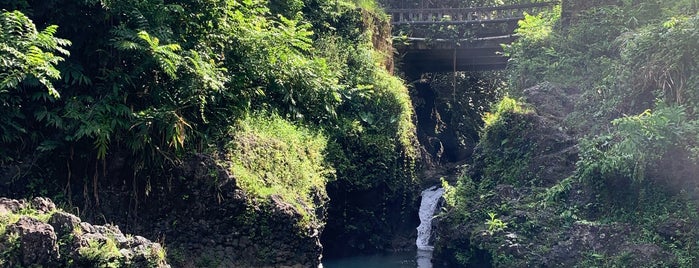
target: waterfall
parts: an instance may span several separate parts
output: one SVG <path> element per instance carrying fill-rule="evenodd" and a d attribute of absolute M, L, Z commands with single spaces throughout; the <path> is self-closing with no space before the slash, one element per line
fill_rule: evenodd
<path fill-rule="evenodd" d="M 432 219 L 437 208 L 439 199 L 444 194 L 444 189 L 437 186 L 434 186 L 425 190 L 421 194 L 422 198 L 419 210 L 420 225 L 417 227 L 418 235 L 416 241 L 417 250 L 425 250 L 430 251 L 434 248 L 428 244 L 432 233 Z"/>

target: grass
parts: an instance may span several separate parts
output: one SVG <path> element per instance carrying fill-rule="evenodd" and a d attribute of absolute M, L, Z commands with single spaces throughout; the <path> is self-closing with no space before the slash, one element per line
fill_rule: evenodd
<path fill-rule="evenodd" d="M 34 209 L 29 208 L 25 208 L 20 210 L 15 213 L 10 212 L 5 214 L 0 214 L 0 236 L 4 235 L 8 226 L 13 224 L 20 220 L 20 216 L 26 216 L 38 220 L 42 222 L 47 223 L 53 214 L 60 210 L 55 210 L 45 213 L 41 213 Z"/>
<path fill-rule="evenodd" d="M 357 7 L 361 9 L 366 10 L 376 15 L 383 20 L 388 20 L 388 15 L 384 12 L 383 8 L 377 1 L 373 0 L 351 0 L 356 6 Z"/>
<path fill-rule="evenodd" d="M 278 115 L 261 114 L 253 114 L 240 121 L 231 133 L 232 139 L 227 146 L 227 154 L 231 171 L 239 187 L 258 200 L 267 200 L 273 195 L 278 195 L 286 202 L 293 205 L 306 220 L 310 219 L 307 211 L 313 211 L 315 207 L 312 195 L 313 191 L 319 191 L 325 196 L 325 184 L 334 171 L 325 165 L 324 152 L 328 140 L 323 135 L 293 124 L 284 120 Z"/>

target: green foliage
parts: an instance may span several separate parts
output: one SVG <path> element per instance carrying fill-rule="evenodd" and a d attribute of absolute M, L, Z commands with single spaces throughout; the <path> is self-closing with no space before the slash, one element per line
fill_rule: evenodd
<path fill-rule="evenodd" d="M 461 219 L 469 218 L 471 211 L 467 208 L 475 206 L 479 198 L 480 198 L 478 184 L 472 180 L 470 176 L 464 174 L 458 178 L 455 186 L 449 185 L 446 181 L 442 180 L 442 186 L 445 190 L 443 197 L 446 203 L 445 209 L 454 209 L 453 213 L 456 218 Z"/>
<path fill-rule="evenodd" d="M 419 100 L 414 101 L 418 113 L 432 113 L 428 109 L 435 108 L 439 113 L 439 118 L 444 124 L 429 130 L 429 136 L 439 136 L 451 132 L 456 138 L 458 147 L 467 150 L 478 143 L 479 135 L 490 110 L 498 100 L 502 99 L 507 87 L 505 72 L 501 71 L 489 71 L 487 72 L 467 72 L 430 74 L 431 81 L 428 87 L 439 96 L 434 105 L 427 103 L 423 103 Z"/>
<path fill-rule="evenodd" d="M 387 198 L 411 205 L 416 186 L 415 167 L 418 156 L 411 102 L 403 82 L 385 70 L 385 60 L 393 55 L 387 44 L 374 48 L 373 40 L 389 40 L 387 19 L 374 1 L 265 1 L 261 0 L 237 1 L 204 0 L 200 1 L 127 0 L 121 1 L 94 0 L 65 2 L 49 0 L 43 1 L 0 2 L 0 8 L 20 8 L 40 25 L 61 25 L 60 37 L 72 40 L 70 57 L 58 64 L 61 58 L 44 58 L 54 70 L 44 66 L 31 66 L 26 70 L 39 74 L 43 68 L 50 71 L 53 86 L 62 98 L 28 91 L 42 84 L 28 81 L 13 84 L 0 94 L 4 114 L 12 115 L 0 119 L 0 149 L 0 161 L 19 170 L 16 177 L 6 178 L 1 183 L 64 196 L 70 201 L 78 193 L 85 204 L 99 203 L 100 187 L 124 187 L 119 181 L 131 181 L 133 198 L 144 198 L 151 192 L 151 180 L 166 180 L 162 171 L 178 165 L 185 156 L 198 153 L 216 154 L 224 148 L 239 184 L 258 201 L 277 195 L 303 213 L 314 210 L 312 193 L 325 194 L 326 183 L 336 169 L 337 180 L 349 185 L 348 190 L 375 188 L 385 192 Z M 48 27 L 38 48 L 45 54 L 66 55 L 67 40 L 54 38 L 55 27 Z M 123 177 L 118 170 L 132 170 L 132 179 Z M 36 177 L 49 178 L 36 183 L 24 184 L 27 180 Z M 16 40 L 3 32 L 2 44 Z M 371 215 L 381 215 L 378 207 L 370 207 Z M 326 143 L 332 157 L 324 156 Z"/>
<path fill-rule="evenodd" d="M 552 30 L 555 25 L 560 19 L 560 6 L 552 11 L 534 15 L 526 14 L 524 19 L 518 22 L 518 27 L 514 32 L 519 38 L 511 44 L 504 46 L 505 54 L 510 56 L 509 68 L 510 70 L 510 86 L 513 88 L 521 88 L 529 86 L 539 78 L 547 75 L 547 68 L 555 69 L 549 66 L 556 58 L 559 55 L 554 46 L 555 42 L 552 37 Z"/>
<path fill-rule="evenodd" d="M 486 223 L 488 234 L 492 235 L 497 232 L 503 231 L 507 226 L 507 223 L 504 222 L 500 219 L 496 218 L 497 213 L 489 212 L 488 215 L 490 218 L 486 220 L 485 225 Z"/>
<path fill-rule="evenodd" d="M 699 94 L 696 90 L 699 81 L 696 74 L 698 64 L 699 52 L 695 45 L 699 40 L 699 16 L 689 16 L 680 15 L 674 16 L 663 22 L 649 25 L 629 34 L 620 36 L 622 61 L 626 72 L 622 73 L 629 87 L 635 88 L 639 95 L 643 93 L 660 98 L 669 103 L 684 105 L 696 111 Z"/>
<path fill-rule="evenodd" d="M 0 241 L 3 245 L 2 251 L 0 251 L 0 265 L 6 266 L 12 266 L 12 258 L 19 252 L 20 248 L 20 235 L 14 232 L 7 234 L 3 232 L 0 235 Z"/>
<path fill-rule="evenodd" d="M 59 53 L 68 57 L 69 53 L 65 48 L 71 44 L 68 40 L 54 37 L 59 26 L 52 25 L 38 32 L 31 20 L 19 11 L 3 12 L 0 18 L 0 59 L 0 68 L 4 69 L 0 76 L 0 93 L 7 94 L 9 90 L 17 87 L 29 79 L 34 79 L 47 89 L 50 96 L 56 98 L 60 96 L 54 87 L 51 80 L 55 80 L 61 77 L 56 65 L 65 58 L 54 54 Z"/>
<path fill-rule="evenodd" d="M 522 103 L 508 96 L 504 96 L 501 100 L 494 105 L 491 109 L 492 112 L 485 112 L 483 119 L 485 128 L 489 127 L 494 126 L 499 123 L 503 123 L 504 118 L 500 118 L 510 113 L 524 114 L 532 112 L 531 109 L 526 108 Z"/>
<path fill-rule="evenodd" d="M 337 179 L 330 182 L 327 187 L 332 199 L 328 211 L 328 222 L 324 232 L 332 235 L 333 239 L 360 237 L 348 245 L 338 245 L 343 251 L 349 248 L 354 252 L 373 252 L 390 248 L 390 239 L 398 230 L 392 226 L 401 226 L 410 220 L 407 207 L 414 201 L 417 192 L 416 163 L 418 156 L 411 100 L 403 81 L 391 75 L 384 67 L 387 55 L 391 56 L 391 47 L 377 47 L 385 50 L 377 51 L 375 40 L 386 40 L 387 25 L 380 17 L 369 12 L 352 11 L 356 19 L 341 26 L 359 32 L 351 38 L 334 35 L 324 36 L 316 42 L 322 44 L 316 53 L 328 58 L 329 68 L 339 71 L 339 83 L 347 86 L 340 91 L 341 103 L 337 108 L 337 117 L 327 132 L 330 141 L 328 145 L 327 159 L 336 169 Z M 371 196 L 362 200 L 355 198 L 362 195 Z M 327 247 L 328 252 L 332 252 L 333 248 Z M 393 210 L 386 207 L 402 208 Z"/>
<path fill-rule="evenodd" d="M 86 262 L 95 267 L 106 268 L 115 268 L 123 266 L 123 256 L 120 252 L 114 239 L 111 238 L 104 241 L 94 240 L 88 240 L 88 245 L 80 248 L 78 252 L 83 262 Z"/>
<path fill-rule="evenodd" d="M 232 139 L 227 146 L 227 157 L 226 162 L 230 161 L 230 169 L 239 187 L 257 199 L 266 200 L 272 195 L 278 195 L 285 201 L 295 206 L 298 212 L 306 217 L 311 217 L 316 205 L 314 201 L 314 194 L 318 193 L 324 197 L 326 181 L 333 175 L 333 170 L 325 165 L 324 152 L 328 138 L 302 127 L 297 126 L 283 119 L 277 115 L 255 114 L 240 121 L 231 132 Z"/>
<path fill-rule="evenodd" d="M 533 15 L 525 13 L 524 19 L 518 22 L 518 28 L 514 31 L 517 35 L 526 40 L 522 42 L 532 42 L 530 43 L 544 42 L 552 33 L 553 27 L 560 18 L 560 5 L 558 8 L 550 13 L 542 13 Z"/>
<path fill-rule="evenodd" d="M 578 226 L 601 228 L 624 226 L 624 245 L 656 246 L 666 255 L 640 256 L 634 250 L 598 251 L 593 248 L 574 257 L 579 267 L 624 267 L 631 266 L 654 267 L 693 267 L 697 265 L 696 233 L 692 228 L 699 219 L 696 212 L 697 132 L 696 58 L 696 1 L 612 1 L 607 5 L 589 5 L 582 10 L 575 10 L 562 26 L 558 13 L 525 18 L 517 32 L 520 38 L 505 50 L 510 54 L 510 94 L 517 95 L 525 88 L 544 81 L 551 81 L 575 88 L 575 108 L 565 121 L 579 138 L 577 168 L 574 175 L 549 185 L 518 184 L 517 178 L 537 178 L 521 167 L 531 162 L 532 153 L 544 148 L 532 148 L 533 141 L 523 140 L 522 130 L 526 130 L 526 113 L 495 113 L 485 120 L 487 124 L 468 176 L 460 178 L 456 187 L 447 189 L 445 222 L 452 221 L 453 231 L 468 229 L 446 240 L 458 242 L 464 239 L 476 246 L 446 247 L 460 257 L 461 265 L 473 264 L 473 256 L 480 250 L 488 251 L 492 257 L 490 264 L 510 267 L 534 265 L 530 261 L 552 253 L 554 245 Z M 488 240 L 473 234 L 482 229 L 483 217 L 491 212 L 486 228 L 500 218 L 508 223 L 507 231 L 517 234 L 517 243 L 532 243 L 525 256 L 513 256 L 502 252 L 501 246 L 509 242 L 492 235 Z M 502 104 L 504 111 L 512 110 L 511 102 Z"/>
<path fill-rule="evenodd" d="M 616 175 L 627 176 L 638 182 L 642 182 L 646 177 L 646 170 L 655 166 L 669 152 L 682 149 L 683 145 L 692 145 L 697 136 L 697 130 L 695 121 L 688 121 L 683 106 L 673 106 L 665 107 L 661 103 L 655 112 L 648 110 L 636 116 L 628 116 L 614 120 L 612 123 L 615 127 L 611 133 L 584 141 L 581 145 L 580 160 L 578 164 L 579 173 L 583 178 L 596 179 L 600 177 L 613 179 Z"/>
<path fill-rule="evenodd" d="M 166 263 L 166 259 L 168 255 L 168 254 L 165 248 L 161 247 L 151 247 L 149 252 L 148 253 L 148 262 L 151 267 L 159 267 L 161 264 Z"/>
<path fill-rule="evenodd" d="M 506 96 L 491 109 L 493 113 L 486 113 L 483 120 L 485 124 L 474 157 L 483 163 L 474 169 L 478 175 L 477 180 L 487 180 L 494 184 L 505 183 L 519 185 L 534 183 L 539 179 L 535 174 L 531 174 L 530 163 L 531 155 L 537 151 L 536 144 L 532 139 L 533 124 L 532 117 L 528 116 L 534 112 L 520 102 Z"/>
<path fill-rule="evenodd" d="M 7 226 L 13 224 L 18 221 L 21 215 L 13 213 L 5 213 L 1 215 L 0 216 L 0 236 L 5 235 L 5 234 L 7 230 Z"/>
<path fill-rule="evenodd" d="M 0 214 L 0 236 L 5 234 L 7 226 L 11 225 L 15 223 L 22 217 L 29 217 L 40 221 L 46 223 L 57 210 L 51 211 L 46 213 L 40 212 L 35 209 L 30 208 L 26 208 L 14 213 L 11 212 Z"/>
<path fill-rule="evenodd" d="M 59 97 L 59 93 L 51 82 L 61 77 L 56 65 L 65 59 L 59 55 L 70 55 L 66 49 L 71 43 L 67 40 L 54 37 L 58 27 L 54 25 L 47 27 L 43 31 L 38 31 L 32 21 L 22 13 L 18 11 L 10 12 L 3 11 L 0 15 L 0 69 L 4 70 L 0 74 L 0 113 L 4 114 L 0 120 L 0 142 L 7 143 L 22 140 L 22 136 L 31 131 L 25 122 L 30 115 L 22 110 L 26 102 L 37 103 L 46 100 L 51 100 Z M 5 161 L 9 156 L 2 152 L 7 149 L 0 149 L 0 162 Z M 36 90 L 43 86 L 44 90 Z"/>
<path fill-rule="evenodd" d="M 105 175 L 98 162 L 110 162 L 111 158 L 126 155 L 137 174 L 155 172 L 164 165 L 175 164 L 186 153 L 205 151 L 219 139 L 227 137 L 226 129 L 250 110 L 273 111 L 291 120 L 311 124 L 318 128 L 337 129 L 349 118 L 357 118 L 363 105 L 373 105 L 372 111 L 361 111 L 366 122 L 382 127 L 385 122 L 390 122 L 380 135 L 390 135 L 400 130 L 398 139 L 405 148 L 412 150 L 410 103 L 402 83 L 374 66 L 376 53 L 371 45 L 371 33 L 363 34 L 361 14 L 352 2 L 318 1 L 310 2 L 290 1 L 271 4 L 265 1 L 177 1 L 169 4 L 159 0 L 142 1 L 87 1 L 61 5 L 52 0 L 28 5 L 40 20 L 62 25 L 67 31 L 61 34 L 74 41 L 72 57 L 59 67 L 54 66 L 62 57 L 41 58 L 50 66 L 34 65 L 14 69 L 29 71 L 38 79 L 57 78 L 59 69 L 65 78 L 54 86 L 64 94 L 60 100 L 36 94 L 29 99 L 27 92 L 5 91 L 18 83 L 4 83 L 2 97 L 9 116 L 3 118 L 1 160 L 15 163 L 33 152 L 39 158 L 57 155 L 61 164 L 50 168 L 59 177 L 92 178 L 94 186 Z M 46 57 L 57 51 L 66 54 L 67 40 L 52 37 L 57 28 L 52 26 L 34 35 L 38 40 L 15 38 L 12 31 L 3 31 L 3 42 L 13 49 L 22 41 L 18 56 L 28 55 L 31 46 L 41 49 Z M 27 18 L 8 11 L 4 17 L 4 27 L 33 30 L 33 26 Z M 382 113 L 381 109 L 387 105 L 393 115 L 373 121 L 369 117 Z M 334 39 L 343 49 L 332 49 L 321 40 Z M 376 94 L 362 95 L 362 88 L 376 88 Z M 17 65 L 18 59 L 3 57 L 3 63 Z M 349 58 L 347 52 L 365 58 Z M 323 35 L 315 34 L 317 27 Z"/>

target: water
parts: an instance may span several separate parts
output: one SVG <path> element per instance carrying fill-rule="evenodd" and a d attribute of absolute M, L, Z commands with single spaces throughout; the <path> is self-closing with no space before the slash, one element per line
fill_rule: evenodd
<path fill-rule="evenodd" d="M 389 254 L 382 254 L 362 256 L 357 256 L 331 260 L 324 260 L 322 265 L 318 268 L 416 268 L 434 268 L 431 262 L 433 249 L 429 242 L 432 229 L 432 220 L 440 198 L 444 194 L 444 189 L 435 186 L 424 190 L 421 194 L 422 198 L 419 213 L 421 224 L 417 227 L 418 235 L 416 242 L 417 251 L 408 252 L 400 252 Z"/>
<path fill-rule="evenodd" d="M 388 254 L 382 254 L 348 257 L 339 259 L 327 260 L 323 260 L 322 268 L 413 268 L 417 267 L 422 268 L 431 268 L 431 252 L 429 252 L 429 258 L 419 258 L 422 253 L 413 251 L 411 252 L 400 252 Z"/>
<path fill-rule="evenodd" d="M 444 194 L 444 189 L 434 186 L 425 190 L 421 194 L 422 198 L 419 213 L 421 223 L 417 228 L 418 233 L 416 241 L 416 245 L 419 250 L 432 251 L 434 247 L 429 244 L 432 231 L 432 220 L 440 198 Z"/>

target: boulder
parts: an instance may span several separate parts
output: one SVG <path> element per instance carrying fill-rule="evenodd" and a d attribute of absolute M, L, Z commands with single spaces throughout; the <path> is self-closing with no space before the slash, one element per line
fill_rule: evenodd
<path fill-rule="evenodd" d="M 80 218 L 74 215 L 64 212 L 59 212 L 54 213 L 49 220 L 49 224 L 53 227 L 59 237 L 69 234 L 73 232 L 74 228 L 78 226 L 81 222 Z"/>
<path fill-rule="evenodd" d="M 57 209 L 55 205 L 51 200 L 51 199 L 44 197 L 35 197 L 31 202 L 31 207 L 40 213 L 48 213 Z"/>
<path fill-rule="evenodd" d="M 57 237 L 52 226 L 30 217 L 22 216 L 17 222 L 8 226 L 7 233 L 18 235 L 19 248 L 21 256 L 21 263 L 27 266 L 39 264 L 40 265 L 51 266 L 60 256 L 57 243 Z"/>
<path fill-rule="evenodd" d="M 10 199 L 2 197 L 1 199 L 0 197 L 0 214 L 12 213 L 17 212 L 22 209 L 26 208 L 27 206 L 26 202 L 23 200 L 18 200 Z"/>
<path fill-rule="evenodd" d="M 0 235 L 0 252 L 2 252 L 1 267 L 64 267 L 70 266 L 85 267 L 100 267 L 112 265 L 134 267 L 170 267 L 165 261 L 164 251 L 161 245 L 140 236 L 128 236 L 123 234 L 116 225 L 93 225 L 86 222 L 82 222 L 80 218 L 72 214 L 56 210 L 56 206 L 50 199 L 39 197 L 34 199 L 29 203 L 24 200 L 16 200 L 4 198 L 0 198 L 0 216 L 15 213 L 22 212 L 17 221 L 8 225 L 4 234 Z M 48 224 L 38 220 L 48 215 Z M 90 248 L 88 255 L 84 253 L 86 248 Z M 110 247 L 104 248 L 105 244 Z"/>

